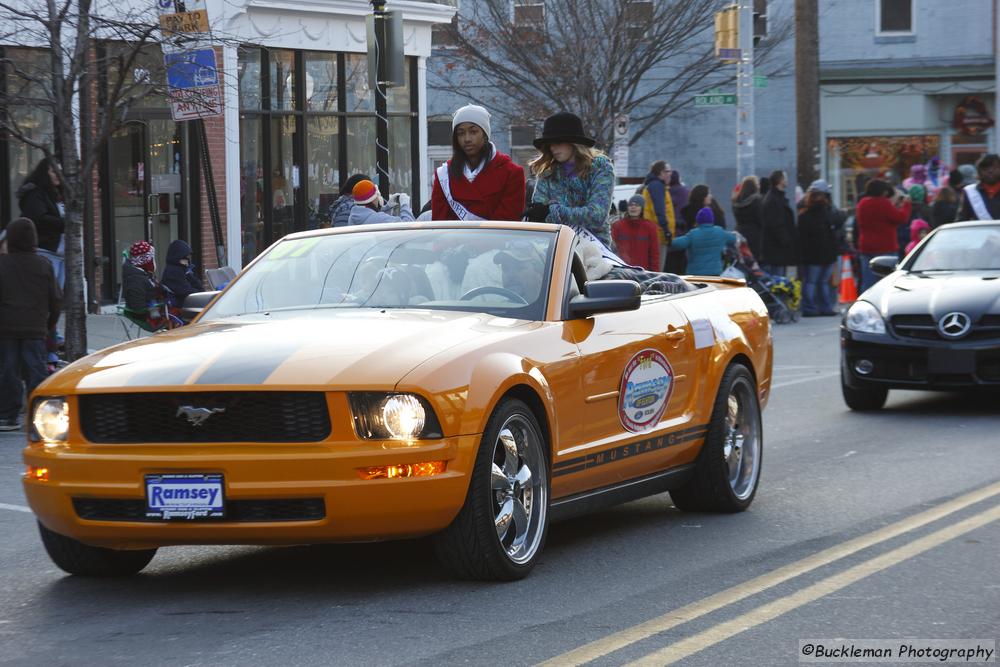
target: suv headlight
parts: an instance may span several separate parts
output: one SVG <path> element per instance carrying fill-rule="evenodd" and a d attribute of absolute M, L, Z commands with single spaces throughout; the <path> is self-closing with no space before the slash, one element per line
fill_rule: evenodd
<path fill-rule="evenodd" d="M 865 301 L 856 301 L 849 309 L 845 318 L 845 323 L 848 330 L 863 333 L 884 334 L 886 330 L 884 320 L 874 305 Z"/>
<path fill-rule="evenodd" d="M 401 393 L 353 392 L 349 394 L 357 434 L 362 438 L 369 439 L 413 440 L 418 439 L 438 439 L 442 437 L 441 427 L 432 409 L 425 399 L 414 394 Z"/>
<path fill-rule="evenodd" d="M 65 443 L 68 436 L 70 416 L 68 402 L 62 397 L 37 399 L 34 403 L 31 418 L 30 440 L 37 442 L 41 441 L 47 443 L 58 444 Z"/>

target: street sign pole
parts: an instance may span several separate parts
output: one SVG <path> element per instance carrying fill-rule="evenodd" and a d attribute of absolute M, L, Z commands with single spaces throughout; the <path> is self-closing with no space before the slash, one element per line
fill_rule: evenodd
<path fill-rule="evenodd" d="M 385 22 L 386 18 L 385 0 L 371 0 L 373 11 L 373 37 L 375 45 L 375 57 L 376 63 L 374 80 L 375 84 L 376 138 L 376 167 L 378 174 L 378 185 L 381 192 L 385 197 L 389 194 L 390 182 L 388 171 L 388 129 L 386 88 L 388 55 L 387 51 Z"/>
<path fill-rule="evenodd" d="M 753 0 L 738 0 L 738 33 L 740 56 L 737 62 L 737 119 L 736 128 L 737 150 L 737 176 L 739 180 L 755 172 L 754 105 L 754 39 L 753 16 Z"/>

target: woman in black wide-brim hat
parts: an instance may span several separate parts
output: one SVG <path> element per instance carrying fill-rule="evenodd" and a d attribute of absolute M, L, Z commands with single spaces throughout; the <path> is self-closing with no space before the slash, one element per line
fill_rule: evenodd
<path fill-rule="evenodd" d="M 593 148 L 595 140 L 586 136 L 580 117 L 568 112 L 560 112 L 547 118 L 544 123 L 542 136 L 534 140 L 534 145 L 541 153 L 530 165 L 537 182 L 528 211 L 529 220 L 562 224 L 588 230 L 606 244 L 610 246 L 610 232 L 607 219 L 611 204 L 615 178 L 612 162 L 605 154 Z"/>

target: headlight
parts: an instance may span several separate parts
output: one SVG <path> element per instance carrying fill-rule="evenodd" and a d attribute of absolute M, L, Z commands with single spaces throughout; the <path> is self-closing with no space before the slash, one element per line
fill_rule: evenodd
<path fill-rule="evenodd" d="M 442 437 L 440 426 L 432 409 L 423 398 L 413 394 L 395 393 L 358 392 L 349 394 L 356 428 L 359 436 L 366 439 L 392 439 L 399 440 L 434 439 Z"/>
<path fill-rule="evenodd" d="M 856 301 L 848 310 L 845 320 L 848 330 L 856 332 L 879 334 L 885 334 L 885 323 L 882 317 L 876 308 L 871 303 L 864 301 Z"/>
<path fill-rule="evenodd" d="M 63 398 L 47 398 L 37 400 L 33 406 L 31 425 L 31 440 L 36 441 L 43 441 L 47 443 L 63 443 L 67 439 L 69 427 L 69 407 L 67 401 Z"/>

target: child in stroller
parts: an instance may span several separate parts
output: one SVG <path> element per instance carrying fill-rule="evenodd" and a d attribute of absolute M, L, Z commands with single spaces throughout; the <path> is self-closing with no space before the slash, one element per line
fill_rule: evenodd
<path fill-rule="evenodd" d="M 745 238 L 737 233 L 738 238 L 735 249 L 726 249 L 726 260 L 730 265 L 723 271 L 722 276 L 746 279 L 748 285 L 758 293 L 768 310 L 769 315 L 774 322 L 782 324 L 800 320 L 801 285 L 800 281 L 780 276 L 773 276 L 762 270 L 753 255 Z"/>

